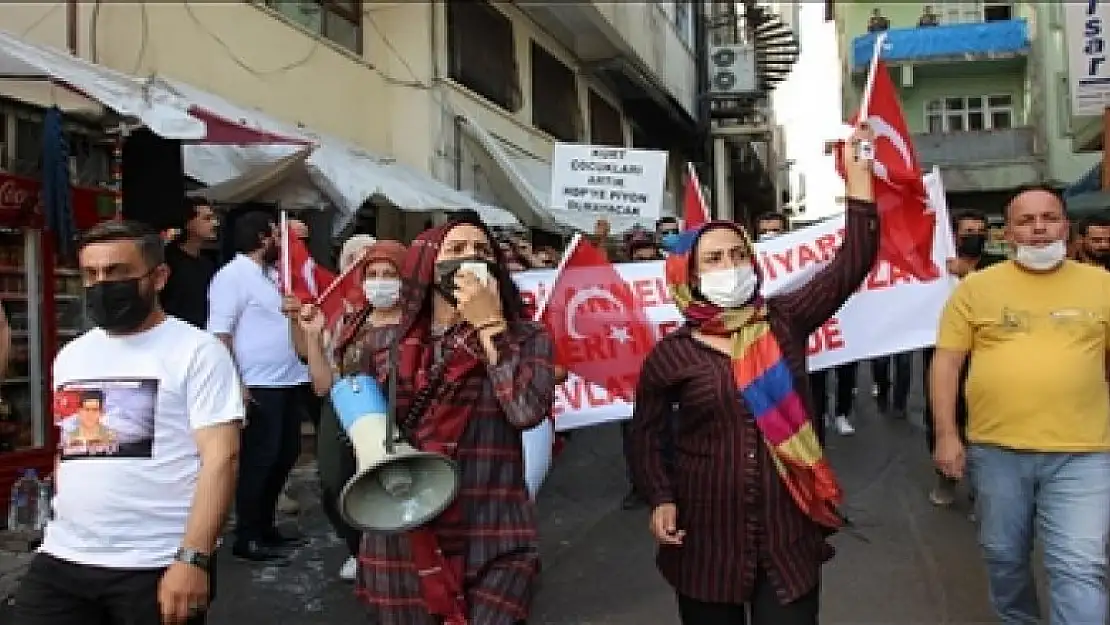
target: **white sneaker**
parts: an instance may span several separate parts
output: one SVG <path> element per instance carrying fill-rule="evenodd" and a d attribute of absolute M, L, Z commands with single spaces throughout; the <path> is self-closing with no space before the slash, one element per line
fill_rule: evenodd
<path fill-rule="evenodd" d="M 843 436 L 849 436 L 854 434 L 855 430 L 848 418 L 844 415 L 837 415 L 834 420 L 834 425 L 838 433 Z"/>
<path fill-rule="evenodd" d="M 357 561 L 353 556 L 347 558 L 339 572 L 339 576 L 341 580 L 350 582 L 355 580 L 357 573 Z"/>

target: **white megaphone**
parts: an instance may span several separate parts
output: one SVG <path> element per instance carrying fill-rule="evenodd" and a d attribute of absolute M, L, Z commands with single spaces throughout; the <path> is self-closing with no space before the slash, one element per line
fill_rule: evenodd
<path fill-rule="evenodd" d="M 450 458 L 436 453 L 419 451 L 397 438 L 391 408 L 396 405 L 394 396 L 388 404 L 378 383 L 368 375 L 340 378 L 329 392 L 335 411 L 354 448 L 357 470 L 341 491 L 338 501 L 339 512 L 352 527 L 364 531 L 389 533 L 406 531 L 423 525 L 443 512 L 455 499 L 459 482 L 456 465 Z M 391 396 L 395 392 L 391 383 Z"/>

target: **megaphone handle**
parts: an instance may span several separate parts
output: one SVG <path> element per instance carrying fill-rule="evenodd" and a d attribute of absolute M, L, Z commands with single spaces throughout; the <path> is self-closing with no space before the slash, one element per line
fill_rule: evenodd
<path fill-rule="evenodd" d="M 393 454 L 397 437 L 396 433 L 397 425 L 397 397 L 399 357 L 399 345 L 401 336 L 390 344 L 389 369 L 387 385 L 388 400 L 386 429 L 384 445 L 387 454 Z"/>

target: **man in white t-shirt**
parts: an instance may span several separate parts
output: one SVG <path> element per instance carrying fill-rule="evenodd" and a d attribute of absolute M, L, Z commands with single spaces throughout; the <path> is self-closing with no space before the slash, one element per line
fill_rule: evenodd
<path fill-rule="evenodd" d="M 244 408 L 237 373 L 225 348 L 213 336 L 161 311 L 157 296 L 169 275 L 159 234 L 138 223 L 112 221 L 95 226 L 84 234 L 78 252 L 89 314 L 96 327 L 64 346 L 53 363 L 53 418 L 62 430 L 55 476 L 54 518 L 46 526 L 43 542 L 15 597 L 15 625 L 201 625 L 214 589 L 212 559 L 234 490 Z"/>
<path fill-rule="evenodd" d="M 298 387 L 309 381 L 308 370 L 294 352 L 288 318 L 281 311 L 281 297 L 275 264 L 280 254 L 280 236 L 271 216 L 260 212 L 251 212 L 237 217 L 233 227 L 234 244 L 239 253 L 217 273 L 209 287 L 209 309 L 208 330 L 226 344 L 232 353 L 245 389 L 248 417 L 242 433 L 242 453 L 236 499 L 236 537 L 232 551 L 238 558 L 282 564 L 287 562 L 285 548 L 299 539 L 282 535 L 276 527 L 276 505 L 286 481 L 300 454 L 302 405 L 299 400 Z"/>

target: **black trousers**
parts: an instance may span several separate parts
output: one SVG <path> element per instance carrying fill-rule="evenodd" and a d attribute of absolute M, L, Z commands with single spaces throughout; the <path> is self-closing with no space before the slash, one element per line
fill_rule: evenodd
<path fill-rule="evenodd" d="M 320 479 L 322 508 L 337 536 L 344 541 L 351 556 L 358 556 L 362 534 L 347 523 L 339 512 L 338 499 L 340 493 L 347 482 L 355 474 L 357 467 L 353 449 L 341 433 L 341 426 L 329 402 L 322 405 L 321 415 L 317 432 L 317 463 Z"/>
<path fill-rule="evenodd" d="M 835 375 L 835 402 L 834 406 L 836 415 L 851 415 L 854 403 L 854 395 L 856 387 L 857 363 L 852 362 L 828 369 L 810 373 L 810 385 L 816 413 L 814 416 L 815 420 L 826 416 L 830 416 L 828 400 L 828 375 Z"/>
<path fill-rule="evenodd" d="M 158 598 L 158 585 L 165 569 L 119 570 L 75 564 L 40 553 L 35 556 L 16 593 L 14 603 L 14 625 L 162 625 Z M 209 577 L 210 598 L 214 599 L 216 589 L 215 564 L 214 559 Z M 202 613 L 188 621 L 188 625 L 204 625 L 206 616 Z"/>
<path fill-rule="evenodd" d="M 736 604 L 703 602 L 681 595 L 677 596 L 680 619 L 683 625 L 818 625 L 821 589 L 817 587 L 791 603 L 784 605 L 780 603 L 772 585 L 762 571 L 757 578 L 751 599 L 747 604 Z"/>
<path fill-rule="evenodd" d="M 240 469 L 236 493 L 236 539 L 242 541 L 260 541 L 275 529 L 276 504 L 285 483 L 300 454 L 301 434 L 301 405 L 298 387 L 250 387 L 251 400 L 247 409 L 247 422 L 241 433 Z"/>
<path fill-rule="evenodd" d="M 906 410 L 912 378 L 913 351 L 877 358 L 871 360 L 872 376 L 874 381 L 878 388 L 879 399 L 883 402 L 888 401 L 897 410 Z M 891 367 L 893 367 L 893 386 L 892 384 Z"/>
<path fill-rule="evenodd" d="M 925 348 L 924 353 L 924 380 L 926 392 L 925 397 L 925 422 L 927 446 L 931 457 L 935 449 L 935 430 L 929 390 L 929 376 L 932 357 L 934 352 L 934 348 Z M 956 417 L 958 433 L 965 446 L 967 442 L 967 435 L 968 413 L 965 395 L 968 369 L 966 361 L 960 373 L 956 406 Z"/>

